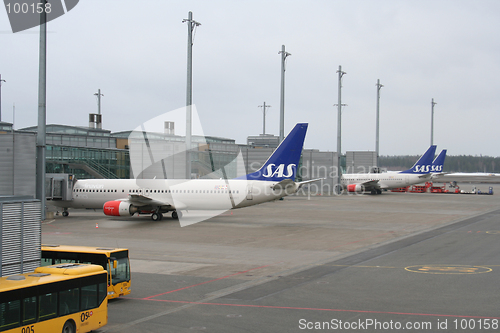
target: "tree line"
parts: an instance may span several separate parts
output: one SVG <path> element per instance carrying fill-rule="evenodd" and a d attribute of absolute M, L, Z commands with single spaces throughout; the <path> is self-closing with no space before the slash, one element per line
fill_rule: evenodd
<path fill-rule="evenodd" d="M 496 173 L 500 173 L 500 157 L 482 156 L 461 155 L 457 156 L 446 156 L 446 157 L 443 169 L 444 172 L 475 172 Z M 405 156 L 379 156 L 379 163 L 381 168 L 385 168 L 390 171 L 403 170 L 409 169 L 413 166 L 420 156 L 407 155 Z"/>

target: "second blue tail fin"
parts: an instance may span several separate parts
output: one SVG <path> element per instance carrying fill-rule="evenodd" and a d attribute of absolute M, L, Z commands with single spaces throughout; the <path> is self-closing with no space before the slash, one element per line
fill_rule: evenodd
<path fill-rule="evenodd" d="M 447 150 L 445 149 L 444 148 L 432 163 L 431 172 L 442 172 L 444 163 L 446 156 Z"/>
<path fill-rule="evenodd" d="M 436 147 L 435 145 L 431 145 L 428 149 L 420 158 L 414 165 L 413 167 L 407 170 L 400 172 L 402 173 L 425 174 L 431 172 L 432 168 L 432 165 L 435 154 Z"/>

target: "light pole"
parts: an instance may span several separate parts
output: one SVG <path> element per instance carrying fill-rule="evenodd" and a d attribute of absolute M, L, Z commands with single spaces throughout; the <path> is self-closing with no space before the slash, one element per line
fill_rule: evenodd
<path fill-rule="evenodd" d="M 433 145 L 433 141 L 434 123 L 434 105 L 438 104 L 436 103 L 435 103 L 433 98 L 432 97 L 431 106 L 431 146 Z"/>
<path fill-rule="evenodd" d="M 191 145 L 192 119 L 192 55 L 193 37 L 193 33 L 196 27 L 202 24 L 193 20 L 193 16 L 191 10 L 188 15 L 188 19 L 183 19 L 183 23 L 188 22 L 188 37 L 187 60 L 187 85 L 186 108 L 186 179 L 191 179 L 191 157 L 190 153 Z"/>
<path fill-rule="evenodd" d="M 384 86 L 381 84 L 379 78 L 376 85 L 377 87 L 377 95 L 376 114 L 376 157 L 377 169 L 379 166 L 379 114 L 380 94 L 380 89 Z"/>
<path fill-rule="evenodd" d="M 45 189 L 46 157 L 46 38 L 47 35 L 46 30 L 46 12 L 43 10 L 40 16 L 41 21 L 40 28 L 39 63 L 39 78 L 38 101 L 38 121 L 36 145 L 37 158 L 36 161 L 36 198 L 41 201 L 41 221 L 45 220 L 46 216 L 46 200 Z"/>
<path fill-rule="evenodd" d="M 285 93 L 284 89 L 285 81 L 285 72 L 286 68 L 285 63 L 286 58 L 292 54 L 285 51 L 285 45 L 282 45 L 282 50 L 277 54 L 281 54 L 281 84 L 280 105 L 280 123 L 279 142 L 283 141 L 284 137 L 284 105 L 285 99 L 284 95 Z"/>
<path fill-rule="evenodd" d="M 263 134 L 264 136 L 266 132 L 265 127 L 265 122 L 266 108 L 272 107 L 270 105 L 266 105 L 266 102 L 265 102 L 262 104 L 264 105 L 258 106 L 263 108 Z"/>
<path fill-rule="evenodd" d="M 346 73 L 347 72 L 343 72 L 341 66 L 339 66 L 339 68 L 337 72 L 338 74 L 338 104 L 336 104 L 338 108 L 337 134 L 337 143 L 338 165 L 338 183 L 339 189 L 340 191 L 341 181 L 341 176 L 342 172 L 341 165 L 341 112 L 343 104 L 341 102 L 341 98 L 342 78 Z"/>
<path fill-rule="evenodd" d="M 0 75 L 0 122 L 2 121 L 1 118 L 1 90 L 2 82 L 6 82 L 6 80 L 1 79 L 1 73 Z"/>
<path fill-rule="evenodd" d="M 97 98 L 98 110 L 97 119 L 95 119 L 96 127 L 96 128 L 101 129 L 102 129 L 102 125 L 101 106 L 101 96 L 105 96 L 102 94 L 100 89 L 98 89 L 98 92 L 94 94 Z"/>

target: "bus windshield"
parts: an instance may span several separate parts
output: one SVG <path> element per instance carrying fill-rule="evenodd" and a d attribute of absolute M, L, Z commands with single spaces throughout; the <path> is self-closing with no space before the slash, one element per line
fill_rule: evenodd
<path fill-rule="evenodd" d="M 128 255 L 128 251 L 117 252 L 113 253 L 110 261 L 111 269 L 107 271 L 110 272 L 113 285 L 130 280 L 130 268 Z M 116 260 L 116 269 L 115 267 L 115 263 L 112 262 Z"/>

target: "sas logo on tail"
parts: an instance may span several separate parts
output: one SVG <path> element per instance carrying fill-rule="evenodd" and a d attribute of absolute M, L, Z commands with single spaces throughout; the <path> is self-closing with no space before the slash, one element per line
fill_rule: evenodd
<path fill-rule="evenodd" d="M 441 165 L 418 165 L 414 167 L 414 172 L 428 173 L 429 172 L 441 172 L 443 168 L 443 166 Z"/>
<path fill-rule="evenodd" d="M 291 164 L 287 165 L 287 174 L 284 174 L 284 170 L 285 166 L 284 164 L 281 164 L 275 168 L 274 173 L 272 168 L 276 165 L 272 163 L 267 166 L 266 171 L 267 173 L 263 173 L 263 177 L 270 178 L 274 177 L 283 178 L 292 177 L 294 172 L 294 167 L 296 167 L 296 164 Z"/>

